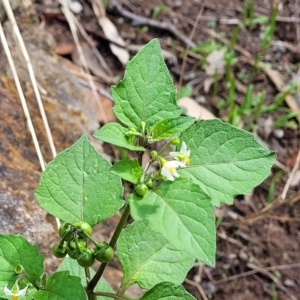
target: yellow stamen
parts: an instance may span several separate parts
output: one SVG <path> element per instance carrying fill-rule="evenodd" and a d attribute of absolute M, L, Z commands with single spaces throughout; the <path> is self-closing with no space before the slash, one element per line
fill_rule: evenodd
<path fill-rule="evenodd" d="M 190 158 L 188 157 L 185 158 L 186 164 L 189 164 L 190 162 Z"/>
<path fill-rule="evenodd" d="M 175 172 L 174 171 L 174 168 L 173 167 L 169 167 L 170 174 L 171 173 Z"/>

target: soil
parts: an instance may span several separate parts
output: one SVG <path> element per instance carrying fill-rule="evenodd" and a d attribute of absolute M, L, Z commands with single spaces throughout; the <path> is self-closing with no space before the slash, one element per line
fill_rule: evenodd
<path fill-rule="evenodd" d="M 271 148 L 277 151 L 279 164 L 274 166 L 271 177 L 254 190 L 250 196 L 241 196 L 236 198 L 233 205 L 229 207 L 222 207 L 216 210 L 218 226 L 217 257 L 216 267 L 196 266 L 190 272 L 184 285 L 197 299 L 202 299 L 201 290 L 205 292 L 207 299 L 221 300 L 226 299 L 242 300 L 247 299 L 299 299 L 300 291 L 300 238 L 299 229 L 300 223 L 299 182 L 287 190 L 287 200 L 280 203 L 276 200 L 268 202 L 271 186 L 274 187 L 274 199 L 281 194 L 289 176 L 289 172 L 295 164 L 299 146 L 299 134 L 296 127 L 289 126 L 279 128 L 284 136 L 278 135 L 273 126 L 268 132 L 266 123 L 269 117 L 274 120 L 284 115 L 279 110 L 271 114 L 264 113 L 254 120 L 249 116 L 244 116 L 243 124 L 258 134 L 259 138 Z M 137 16 L 153 19 L 158 6 L 160 10 L 155 18 L 159 22 L 172 22 L 178 30 L 187 37 L 191 36 L 193 28 L 201 10 L 203 10 L 191 40 L 198 44 L 214 39 L 223 38 L 231 39 L 238 20 L 243 20 L 243 3 L 248 1 L 228 0 L 211 0 L 207 2 L 195 0 L 155 0 L 151 1 L 125 0 L 119 2 L 125 10 L 132 12 Z M 205 99 L 204 106 L 221 119 L 228 120 L 228 108 L 220 109 L 218 103 L 226 97 L 227 93 L 224 79 L 220 80 L 217 96 L 210 88 L 209 93 L 204 93 L 202 80 L 206 75 L 196 57 L 190 54 L 186 60 L 186 65 L 182 74 L 183 55 L 187 46 L 168 30 L 140 23 L 139 18 L 133 19 L 125 18 L 111 3 L 107 8 L 107 15 L 117 28 L 127 45 L 142 45 L 154 38 L 159 38 L 162 48 L 173 54 L 177 59 L 166 61 L 178 88 L 181 75 L 183 79 L 183 85 L 191 84 L 193 88 L 192 97 L 199 100 L 199 96 Z M 278 19 L 272 44 L 259 59 L 271 65 L 282 77 L 286 85 L 291 79 L 293 74 L 297 74 L 300 58 L 298 49 L 300 25 L 291 18 L 299 18 L 300 5 L 298 1 L 286 1 L 279 2 Z M 52 34 L 57 43 L 57 52 L 70 59 L 74 46 L 68 25 L 56 1 L 36 0 L 35 6 L 47 31 Z M 232 70 L 235 75 L 242 74 L 251 76 L 239 77 L 241 85 L 246 87 L 253 83 L 255 91 L 265 91 L 265 105 L 273 104 L 278 91 L 274 82 L 265 72 L 255 71 L 243 53 L 236 51 L 237 62 Z M 108 42 L 93 16 L 92 9 L 86 1 L 81 1 L 84 10 L 76 17 L 87 31 L 115 76 L 122 77 L 124 70 L 122 65 L 109 49 Z M 263 26 L 255 25 L 251 28 L 241 29 L 238 35 L 236 44 L 254 57 L 259 53 Z M 271 5 L 266 1 L 255 1 L 254 9 L 255 15 L 270 17 Z M 241 104 L 246 94 L 239 89 L 236 94 L 235 103 Z M 274 176 L 283 169 L 286 171 L 274 182 Z M 110 84 L 102 79 L 103 86 L 108 92 Z M 116 153 L 109 148 L 108 155 L 113 157 Z M 208 29 L 218 33 L 218 37 L 211 35 Z M 263 213 L 265 207 L 271 208 Z M 298 125 L 297 120 L 293 119 L 294 123 Z"/>

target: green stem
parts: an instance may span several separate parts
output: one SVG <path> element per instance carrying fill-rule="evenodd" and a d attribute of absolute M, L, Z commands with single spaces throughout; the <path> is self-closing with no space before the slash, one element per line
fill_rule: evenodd
<path fill-rule="evenodd" d="M 164 154 L 163 153 L 167 147 L 171 144 L 172 140 L 172 139 L 168 141 L 161 149 L 158 153 L 158 155 Z"/>
<path fill-rule="evenodd" d="M 97 296 L 92 292 L 91 291 L 87 291 L 88 300 L 97 300 Z"/>
<path fill-rule="evenodd" d="M 88 300 L 96 300 L 97 298 L 96 294 L 91 291 L 88 292 L 87 290 L 87 292 Z M 90 279 L 90 272 L 89 268 L 83 268 L 85 269 L 85 273 L 87 281 L 87 285 L 89 283 Z"/>
<path fill-rule="evenodd" d="M 125 225 L 128 218 L 130 214 L 130 207 L 127 202 L 125 205 L 125 209 L 121 218 L 113 235 L 109 244 L 112 248 L 114 248 L 116 244 L 120 234 L 122 230 Z M 86 289 L 88 295 L 95 295 L 93 291 L 95 287 L 101 278 L 105 269 L 107 265 L 107 263 L 102 263 L 94 276 L 87 286 Z M 138 161 L 141 166 L 142 164 L 143 152 L 139 152 L 138 155 Z M 92 298 L 90 299 L 89 297 L 89 300 L 93 300 Z M 121 299 L 123 298 L 118 298 Z"/>
<path fill-rule="evenodd" d="M 74 232 L 74 238 L 75 240 L 76 248 L 79 254 L 83 253 L 82 252 L 82 250 L 80 248 L 78 244 L 78 237 L 77 232 Z"/>
<path fill-rule="evenodd" d="M 40 287 L 32 280 L 31 279 L 27 274 L 28 273 L 24 273 L 18 276 L 21 276 L 16 280 L 20 280 L 23 276 L 24 277 L 38 290 L 40 290 Z"/>
<path fill-rule="evenodd" d="M 119 236 L 129 216 L 130 212 L 130 207 L 127 202 L 124 212 L 121 218 L 109 244 L 112 248 L 114 248 L 118 239 Z"/>
<path fill-rule="evenodd" d="M 90 280 L 90 272 L 89 268 L 84 268 L 85 269 L 85 273 L 87 280 L 87 284 Z"/>
<path fill-rule="evenodd" d="M 88 234 L 86 232 L 82 231 L 82 233 L 86 238 L 90 239 L 91 242 L 96 246 L 98 246 L 100 244 L 99 241 L 98 241 Z"/>
<path fill-rule="evenodd" d="M 128 204 L 127 203 L 123 214 L 119 222 L 115 231 L 109 244 L 112 248 L 114 248 L 118 239 L 119 236 L 127 220 L 130 213 L 130 208 Z M 102 263 L 94 276 L 87 286 L 86 290 L 87 290 L 88 293 L 93 291 L 96 285 L 100 279 L 106 267 L 107 263 Z"/>

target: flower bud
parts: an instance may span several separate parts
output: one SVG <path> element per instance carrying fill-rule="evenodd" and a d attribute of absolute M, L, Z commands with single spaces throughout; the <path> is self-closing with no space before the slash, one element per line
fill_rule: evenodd
<path fill-rule="evenodd" d="M 147 193 L 148 189 L 147 185 L 145 183 L 141 183 L 137 185 L 135 189 L 135 193 L 138 195 L 143 197 L 146 193 Z"/>
<path fill-rule="evenodd" d="M 158 154 L 157 151 L 152 151 L 150 152 L 151 158 L 156 158 Z"/>
<path fill-rule="evenodd" d="M 180 139 L 178 138 L 173 138 L 170 143 L 173 145 L 179 145 L 180 143 Z"/>
<path fill-rule="evenodd" d="M 25 272 L 25 271 L 22 265 L 18 264 L 15 268 L 15 273 L 19 275 L 22 274 L 26 273 Z"/>

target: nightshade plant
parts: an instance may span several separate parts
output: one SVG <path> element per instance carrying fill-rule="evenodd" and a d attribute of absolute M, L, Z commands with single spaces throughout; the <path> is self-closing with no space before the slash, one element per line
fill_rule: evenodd
<path fill-rule="evenodd" d="M 210 266 L 215 266 L 216 238 L 214 207 L 223 204 L 231 204 L 235 195 L 247 193 L 266 178 L 275 159 L 275 154 L 258 143 L 251 134 L 218 120 L 199 121 L 181 115 L 182 110 L 176 103 L 176 91 L 160 52 L 159 42 L 155 39 L 150 42 L 128 63 L 123 80 L 111 90 L 115 102 L 114 112 L 120 123 L 108 123 L 94 134 L 97 139 L 136 152 L 136 159 L 118 161 L 113 166 L 96 151 L 86 136 L 82 136 L 75 144 L 58 155 L 47 167 L 43 174 L 35 194 L 40 206 L 63 222 L 59 230 L 61 241 L 52 247 L 53 254 L 58 257 L 65 257 L 57 272 L 49 276 L 43 275 L 43 256 L 38 253 L 37 247 L 29 244 L 22 236 L 0 235 L 0 297 L 35 299 L 70 299 L 74 300 L 93 299 L 131 299 L 123 295 L 132 284 L 136 283 L 146 292 L 140 300 L 177 299 L 196 299 L 180 285 L 196 259 Z M 101 277 L 108 262 L 113 259 L 115 246 L 124 274 L 123 280 L 117 292 Z M 92 227 L 114 215 L 119 211 L 123 214 L 110 241 L 97 241 L 92 236 Z M 151 159 L 142 168 L 142 159 L 145 152 L 149 152 Z M 96 260 L 102 262 L 97 272 L 90 268 Z M 126 183 L 128 196 L 124 200 L 122 179 Z M 134 221 L 127 226 L 129 214 Z"/>

